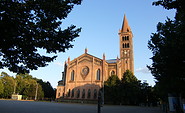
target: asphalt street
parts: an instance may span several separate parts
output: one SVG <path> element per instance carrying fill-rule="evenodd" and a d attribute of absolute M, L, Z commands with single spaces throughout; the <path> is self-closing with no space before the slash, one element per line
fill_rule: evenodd
<path fill-rule="evenodd" d="M 97 105 L 85 104 L 79 104 L 63 103 L 45 102 L 24 101 L 6 100 L 0 100 L 0 113 L 97 113 Z M 104 105 L 101 109 L 101 113 L 162 113 L 162 112 L 159 108 L 155 107 L 148 107 L 130 106 L 114 106 Z"/>

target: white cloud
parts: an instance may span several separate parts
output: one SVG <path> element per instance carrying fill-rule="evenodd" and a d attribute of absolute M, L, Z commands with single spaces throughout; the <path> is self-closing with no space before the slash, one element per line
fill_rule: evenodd
<path fill-rule="evenodd" d="M 55 62 L 54 64 L 59 66 L 62 67 L 64 66 L 64 64 L 60 62 Z"/>
<path fill-rule="evenodd" d="M 146 67 L 141 67 L 143 68 L 139 68 L 135 70 L 135 72 L 139 72 L 147 74 L 151 73 L 149 69 Z"/>

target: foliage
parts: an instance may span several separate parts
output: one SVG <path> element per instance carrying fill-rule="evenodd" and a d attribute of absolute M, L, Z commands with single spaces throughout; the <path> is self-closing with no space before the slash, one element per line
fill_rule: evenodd
<path fill-rule="evenodd" d="M 139 102 L 144 103 L 146 104 L 144 105 L 148 104 L 148 105 L 152 104 L 153 105 L 157 105 L 157 102 L 161 101 L 159 100 L 159 96 L 156 88 L 156 84 L 154 87 L 149 86 L 147 82 L 146 84 L 145 82 L 141 84 L 141 89 L 140 87 L 141 92 L 140 99 L 141 101 Z"/>
<path fill-rule="evenodd" d="M 47 81 L 48 82 L 44 82 L 40 79 L 37 79 L 37 81 L 40 85 L 41 86 L 44 93 L 44 97 L 47 98 L 55 98 L 55 92 L 53 88 L 49 82 Z"/>
<path fill-rule="evenodd" d="M 110 76 L 106 82 L 105 80 L 104 93 L 105 99 L 105 103 L 110 104 L 116 104 L 133 105 L 138 105 L 142 103 L 146 103 L 144 104 L 146 105 L 150 103 L 153 103 L 153 105 L 156 105 L 157 99 L 155 92 L 152 87 L 145 83 L 141 83 L 133 74 L 131 71 L 127 70 L 123 75 L 122 79 L 121 80 L 115 75 Z"/>
<path fill-rule="evenodd" d="M 58 56 L 54 55 L 42 55 L 40 51 L 42 50 L 49 54 L 52 53 L 56 54 L 59 52 L 64 52 L 68 49 L 73 47 L 72 43 L 75 38 L 79 36 L 80 28 L 76 28 L 76 26 L 72 25 L 66 28 L 61 28 L 62 22 L 67 16 L 71 11 L 75 5 L 80 5 L 82 0 L 24 0 L 1 0 L 0 3 L 0 35 L 0 40 L 1 38 L 0 45 L 0 68 L 7 67 L 11 71 L 18 73 L 25 73 L 30 71 L 28 70 L 35 70 L 39 67 L 43 67 L 47 65 L 47 63 L 52 61 Z"/>
<path fill-rule="evenodd" d="M 119 89 L 120 81 L 118 77 L 119 76 L 113 75 L 112 75 L 107 79 L 109 80 L 105 81 L 104 86 L 105 100 L 107 101 L 111 101 L 115 104 L 118 102 L 116 101 L 120 99 L 119 98 L 118 93 L 119 95 Z"/>
<path fill-rule="evenodd" d="M 14 89 L 15 82 L 13 77 L 12 77 L 7 74 L 1 78 L 4 88 L 3 94 L 1 96 L 5 98 L 10 98 L 13 93 Z"/>
<path fill-rule="evenodd" d="M 133 83 L 139 81 L 137 79 L 130 70 L 126 70 L 126 71 L 123 75 L 121 82 L 124 83 Z"/>
<path fill-rule="evenodd" d="M 156 6 L 160 5 L 164 7 L 164 8 L 168 10 L 171 9 L 176 9 L 177 11 L 177 13 L 184 13 L 185 9 L 184 11 L 185 8 L 184 3 L 185 5 L 185 1 L 183 0 L 159 0 L 154 2 L 153 1 L 153 5 L 157 5 Z"/>
<path fill-rule="evenodd" d="M 1 76 L 2 75 L 3 75 L 0 79 L 0 88 L 1 86 L 1 81 L 2 81 L 4 88 L 2 95 L 0 92 L 0 97 L 6 98 L 10 98 L 13 93 L 15 87 L 15 93 L 18 94 L 23 95 L 23 99 L 34 99 L 36 94 L 36 89 L 37 91 L 37 99 L 50 98 L 56 97 L 55 96 L 55 92 L 53 88 L 52 87 L 49 82 L 44 82 L 40 79 L 34 78 L 30 75 L 28 74 L 17 74 L 15 78 L 12 77 L 7 74 L 8 73 L 2 72 Z"/>
<path fill-rule="evenodd" d="M 4 92 L 4 86 L 2 80 L 0 78 L 0 98 L 1 96 Z"/>
<path fill-rule="evenodd" d="M 107 82 L 106 80 L 104 84 L 107 86 L 114 86 L 119 85 L 120 81 L 118 77 L 119 76 L 113 75 L 112 75 L 108 78 Z"/>
<path fill-rule="evenodd" d="M 120 85 L 121 89 L 120 87 L 121 93 L 121 103 L 126 104 L 133 104 L 135 105 L 139 103 L 140 89 L 139 90 L 140 86 L 139 81 L 137 79 L 133 74 L 131 71 L 127 70 L 126 71 L 123 75 L 122 79 L 121 80 L 121 87 Z"/>
<path fill-rule="evenodd" d="M 185 75 L 185 71 L 184 73 L 185 65 L 185 51 L 184 47 L 185 41 L 185 35 L 184 31 L 185 27 L 185 5 L 184 7 L 185 1 L 183 0 L 160 0 L 152 4 L 156 5 L 160 5 L 167 9 L 175 9 L 176 11 L 175 20 L 172 20 L 168 18 L 164 23 L 159 22 L 157 26 L 157 31 L 156 33 L 152 33 L 151 39 L 149 40 L 148 45 L 149 49 L 153 52 L 153 57 L 151 58 L 153 62 L 151 66 L 148 66 L 156 80 L 157 80 L 157 86 L 161 93 L 162 94 L 167 96 L 168 93 L 178 93 L 185 94 L 185 87 L 184 89 L 185 83 L 185 79 L 184 81 Z"/>
<path fill-rule="evenodd" d="M 23 95 L 27 98 L 28 97 L 34 99 L 34 98 L 36 94 L 36 89 L 37 91 L 37 96 L 38 98 L 42 98 L 44 97 L 44 93 L 40 84 L 37 83 L 37 82 L 31 75 L 27 74 L 18 74 L 20 75 L 16 75 L 16 79 L 15 79 L 17 84 L 16 89 L 16 93 Z"/>

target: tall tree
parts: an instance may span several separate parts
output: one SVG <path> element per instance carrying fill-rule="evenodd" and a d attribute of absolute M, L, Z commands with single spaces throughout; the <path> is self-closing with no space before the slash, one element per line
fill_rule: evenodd
<path fill-rule="evenodd" d="M 16 75 L 16 80 L 15 78 L 16 82 L 16 93 L 23 95 L 24 98 L 27 98 L 34 99 L 36 94 L 36 89 L 37 91 L 37 96 L 38 98 L 42 98 L 44 97 L 44 93 L 42 88 L 41 86 L 37 81 L 37 80 L 30 75 L 28 74 L 20 74 Z"/>
<path fill-rule="evenodd" d="M 42 88 L 40 84 L 38 84 L 36 80 L 32 79 L 27 79 L 26 82 L 26 84 L 23 90 L 23 93 L 24 97 L 31 99 L 34 99 L 37 94 L 37 100 L 39 98 L 43 98 L 44 96 L 44 91 L 43 93 Z"/>
<path fill-rule="evenodd" d="M 4 91 L 4 86 L 2 81 L 0 77 L 0 97 L 1 97 Z"/>
<path fill-rule="evenodd" d="M 122 83 L 130 83 L 137 82 L 138 81 L 136 77 L 134 75 L 130 70 L 126 70 L 126 72 L 124 72 L 122 79 L 121 78 Z"/>
<path fill-rule="evenodd" d="M 107 86 L 115 86 L 119 85 L 120 81 L 117 75 L 112 75 L 108 78 L 107 82 L 106 80 L 104 84 Z"/>
<path fill-rule="evenodd" d="M 52 53 L 56 54 L 60 52 L 64 52 L 68 49 L 73 47 L 72 43 L 75 38 L 79 36 L 80 28 L 76 28 L 76 26 L 72 25 L 65 29 L 61 28 L 62 22 L 67 16 L 71 11 L 75 5 L 80 5 L 82 0 L 1 0 L 0 3 L 0 40 L 1 38 L 0 45 L 0 69 L 7 67 L 11 71 L 18 73 L 24 73 L 30 70 L 35 70 L 39 67 L 44 67 L 50 62 L 54 60 L 57 56 L 39 54 L 39 50 L 44 50 L 47 54 Z"/>
<path fill-rule="evenodd" d="M 126 70 L 126 73 L 125 71 L 121 80 L 120 93 L 121 91 L 121 102 L 124 104 L 133 104 L 135 105 L 139 103 L 140 89 L 140 83 L 130 70 Z"/>
<path fill-rule="evenodd" d="M 184 33 L 185 25 L 185 1 L 183 0 L 159 0 L 155 2 L 154 1 L 153 5 L 160 5 L 169 10 L 170 9 L 175 9 L 176 11 L 175 20 L 172 20 L 168 18 L 165 23 L 163 23 L 159 22 L 157 26 L 157 32 L 152 34 L 151 38 L 149 41 L 148 45 L 149 49 L 153 52 L 153 57 L 151 58 L 153 62 L 151 66 L 148 66 L 156 80 L 157 80 L 157 84 L 160 90 L 163 94 L 167 95 L 167 93 L 184 93 L 185 95 L 185 87 L 184 89 L 185 83 L 185 71 L 184 73 L 185 67 L 185 51 L 184 47 L 185 43 L 185 31 Z"/>
<path fill-rule="evenodd" d="M 36 79 L 36 80 L 41 86 L 44 93 L 44 98 L 48 98 L 52 99 L 50 98 L 55 98 L 55 92 L 53 88 L 49 82 L 47 81 L 48 82 L 43 82 L 43 80 L 41 79 Z"/>
<path fill-rule="evenodd" d="M 105 102 L 108 103 L 118 104 L 120 102 L 118 101 L 120 96 L 119 89 L 120 81 L 118 77 L 119 76 L 113 75 L 112 75 L 107 79 L 109 80 L 105 81 L 104 90 Z"/>
<path fill-rule="evenodd" d="M 121 80 L 119 80 L 118 76 L 114 75 L 110 76 L 107 81 L 105 81 L 104 91 L 105 101 L 106 104 L 117 104 L 134 105 L 138 105 L 141 103 L 145 103 L 145 105 L 150 104 L 156 105 L 157 101 L 158 101 L 155 93 L 154 88 L 153 88 L 146 83 L 141 83 L 133 74 L 130 70 L 126 70 L 126 71 L 123 75 L 123 76 Z"/>
<path fill-rule="evenodd" d="M 2 97 L 6 98 L 10 98 L 14 91 L 15 82 L 14 78 L 10 76 L 7 74 L 6 75 L 2 77 L 2 80 L 1 78 L 4 87 L 4 91 L 3 92 Z"/>

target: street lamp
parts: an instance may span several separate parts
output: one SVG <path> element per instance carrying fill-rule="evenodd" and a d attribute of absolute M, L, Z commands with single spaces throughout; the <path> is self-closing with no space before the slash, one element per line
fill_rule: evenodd
<path fill-rule="evenodd" d="M 35 100 L 37 100 L 38 87 L 38 83 L 36 83 L 36 91 L 35 96 Z"/>
<path fill-rule="evenodd" d="M 15 79 L 14 90 L 13 94 L 17 93 L 16 92 L 16 81 Z"/>

